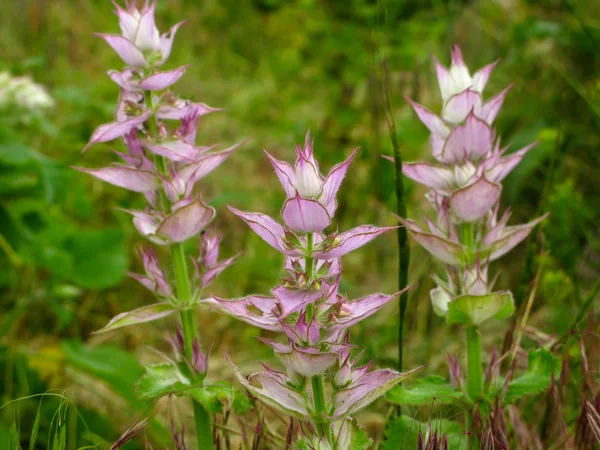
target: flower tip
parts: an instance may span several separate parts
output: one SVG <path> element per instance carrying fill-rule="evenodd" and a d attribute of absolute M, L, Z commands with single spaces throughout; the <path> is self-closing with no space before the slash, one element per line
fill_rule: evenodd
<path fill-rule="evenodd" d="M 394 216 L 396 219 L 398 221 L 403 224 L 405 224 L 404 223 L 406 219 L 393 212 L 391 212 L 392 216 Z"/>
<path fill-rule="evenodd" d="M 237 215 L 240 215 L 241 212 L 242 211 L 230 205 L 226 205 L 227 208 L 233 213 Z"/>
<path fill-rule="evenodd" d="M 410 290 L 414 287 L 416 286 L 416 282 L 405 287 L 396 293 L 392 295 L 395 297 L 399 296 L 406 292 Z"/>
<path fill-rule="evenodd" d="M 394 164 L 395 164 L 395 160 L 392 156 L 388 155 L 381 154 L 380 156 L 381 158 L 390 162 Z"/>
<path fill-rule="evenodd" d="M 414 101 L 405 94 L 402 95 L 404 99 L 412 105 L 417 104 Z"/>
<path fill-rule="evenodd" d="M 348 163 L 351 162 L 361 148 L 360 145 L 359 147 L 355 148 L 351 154 L 346 160 Z"/>
<path fill-rule="evenodd" d="M 406 376 L 411 375 L 425 368 L 428 364 L 424 364 L 422 365 L 417 367 L 406 372 L 402 372 L 403 375 Z"/>
<path fill-rule="evenodd" d="M 457 44 L 455 44 L 452 49 L 451 51 L 452 57 L 452 62 L 453 64 L 462 66 L 464 63 L 461 47 Z"/>
<path fill-rule="evenodd" d="M 253 137 L 251 136 L 249 136 L 234 146 L 233 150 L 245 144 L 253 139 Z"/>

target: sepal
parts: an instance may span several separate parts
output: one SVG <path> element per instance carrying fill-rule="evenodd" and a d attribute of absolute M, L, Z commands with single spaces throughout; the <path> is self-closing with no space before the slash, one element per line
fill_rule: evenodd
<path fill-rule="evenodd" d="M 501 291 L 483 295 L 463 295 L 453 299 L 448 306 L 448 313 L 447 318 L 448 324 L 459 324 L 467 326 L 478 326 L 490 319 L 495 319 L 500 320 L 511 316 L 515 310 L 514 300 L 511 292 L 507 291 Z"/>

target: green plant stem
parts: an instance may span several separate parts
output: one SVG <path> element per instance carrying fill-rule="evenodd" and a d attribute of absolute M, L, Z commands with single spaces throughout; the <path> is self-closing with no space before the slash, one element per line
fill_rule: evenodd
<path fill-rule="evenodd" d="M 463 223 L 461 226 L 461 236 L 462 244 L 468 249 L 467 261 L 470 267 L 475 263 L 475 247 L 474 224 L 472 223 Z"/>
<path fill-rule="evenodd" d="M 330 422 L 323 419 L 327 412 L 328 405 L 325 395 L 325 385 L 324 374 L 320 374 L 311 378 L 314 407 L 317 421 L 317 430 L 322 430 L 330 445 L 334 445 Z"/>
<path fill-rule="evenodd" d="M 378 90 L 385 110 L 389 136 L 391 141 L 395 166 L 395 191 L 397 199 L 396 213 L 399 217 L 406 218 L 407 214 L 402 168 L 403 163 L 394 120 L 393 115 L 393 109 L 390 96 L 391 86 L 388 67 L 383 56 L 379 54 L 380 60 L 380 69 L 381 83 Z M 408 235 L 405 227 L 400 227 L 397 229 L 398 255 L 398 276 L 399 290 L 404 289 L 408 283 L 408 273 L 410 257 L 410 248 L 408 244 Z M 398 370 L 402 373 L 403 365 L 403 355 L 404 351 L 403 342 L 403 336 L 404 322 L 408 299 L 408 292 L 406 291 L 400 295 L 399 304 L 398 349 Z M 417 98 L 416 91 L 413 98 Z M 418 82 L 414 84 L 418 88 Z M 415 82 L 417 73 L 415 72 Z"/>
<path fill-rule="evenodd" d="M 183 244 L 179 243 L 171 246 L 171 256 L 177 291 L 178 302 L 182 308 L 180 313 L 186 360 L 193 361 L 193 345 L 197 332 L 197 328 L 193 310 L 188 308 L 192 299 L 189 276 Z M 213 448 L 211 418 L 209 413 L 202 404 L 192 399 L 198 446 L 198 450 L 209 450 Z M 154 155 L 154 160 L 157 170 L 164 176 L 168 176 L 168 168 L 165 159 L 158 155 Z M 154 113 L 148 122 L 149 131 L 152 136 L 156 136 L 158 127 L 156 115 Z M 151 92 L 147 90 L 145 94 L 146 104 L 150 109 L 154 109 Z M 161 189 L 161 199 L 163 203 L 163 208 L 166 209 L 168 204 L 165 193 Z"/>
<path fill-rule="evenodd" d="M 396 212 L 399 217 L 407 218 L 407 212 L 405 198 L 405 191 L 403 182 L 402 165 L 402 157 L 397 137 L 395 125 L 391 116 L 391 111 L 388 111 L 389 116 L 388 121 L 389 133 L 392 145 L 395 165 L 395 189 L 397 200 Z M 397 238 L 399 254 L 398 257 L 398 276 L 399 290 L 404 289 L 408 284 L 408 271 L 410 256 L 410 248 L 408 244 L 408 237 L 406 227 L 401 227 L 397 229 Z M 398 320 L 399 324 L 398 333 L 398 369 L 401 373 L 403 369 L 403 355 L 404 351 L 403 342 L 403 333 L 405 316 L 408 300 L 408 292 L 406 291 L 401 294 L 399 301 L 399 315 Z M 391 106 L 387 106 L 391 110 Z"/>
<path fill-rule="evenodd" d="M 196 337 L 197 329 L 193 310 L 184 308 L 190 304 L 191 296 L 191 291 L 183 244 L 176 244 L 171 247 L 171 254 L 176 283 L 179 302 L 184 306 L 180 314 L 185 347 L 186 358 L 191 362 L 193 357 L 193 343 Z M 198 450 L 208 450 L 213 448 L 211 418 L 209 412 L 198 402 L 192 399 L 198 446 Z"/>
<path fill-rule="evenodd" d="M 483 390 L 483 373 L 481 347 L 481 339 L 479 327 L 475 326 L 469 326 L 466 331 L 468 368 L 467 377 L 467 390 L 469 397 L 473 400 L 478 400 Z"/>
<path fill-rule="evenodd" d="M 308 282 L 311 282 L 313 277 L 314 261 L 313 256 L 305 256 L 305 269 L 308 280 Z M 310 255 L 313 249 L 313 240 L 314 238 L 312 233 L 308 233 L 306 238 L 307 240 L 307 255 Z"/>
<path fill-rule="evenodd" d="M 311 381 L 316 424 L 319 432 L 322 430 L 330 445 L 333 445 L 333 437 L 329 421 L 324 421 L 324 418 L 327 414 L 328 405 L 325 393 L 325 378 L 324 373 L 316 376 L 312 377 Z M 314 258 L 311 256 L 305 256 L 305 270 L 307 278 L 307 283 L 312 283 L 314 272 Z M 309 232 L 306 236 L 306 254 L 310 255 L 313 249 L 314 243 L 314 234 Z M 314 306 L 311 302 L 306 309 L 311 319 L 314 312 Z"/>
<path fill-rule="evenodd" d="M 312 281 L 314 272 L 314 258 L 311 256 L 305 256 L 305 271 L 307 278 L 307 283 L 309 286 Z M 306 237 L 307 242 L 306 253 L 308 255 L 310 255 L 313 249 L 313 244 L 314 236 L 312 233 L 308 233 Z M 311 321 L 314 313 L 314 304 L 310 303 L 307 307 L 307 320 Z"/>
<path fill-rule="evenodd" d="M 210 413 L 209 413 L 200 402 L 193 401 L 194 418 L 196 430 L 198 446 L 198 450 L 209 450 L 213 448 L 212 426 Z"/>

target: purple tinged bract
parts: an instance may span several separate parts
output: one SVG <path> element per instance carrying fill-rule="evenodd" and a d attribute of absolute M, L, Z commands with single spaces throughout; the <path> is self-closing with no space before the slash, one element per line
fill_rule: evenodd
<path fill-rule="evenodd" d="M 220 151 L 215 151 L 215 145 L 199 146 L 195 143 L 200 117 L 219 110 L 202 103 L 195 103 L 178 97 L 170 88 L 185 74 L 188 65 L 168 70 L 159 69 L 169 56 L 175 34 L 181 23 L 175 25 L 166 33 L 160 34 L 155 22 L 156 0 L 145 1 L 140 9 L 135 0 L 126 0 L 124 6 L 114 1 L 121 34 L 99 34 L 118 54 L 127 66 L 121 71 L 112 70 L 107 73 L 119 88 L 119 98 L 114 120 L 98 127 L 93 133 L 84 151 L 96 144 L 122 139 L 127 151 L 115 151 L 122 161 L 103 168 L 75 168 L 110 184 L 143 194 L 147 203 L 143 210 L 128 211 L 133 217 L 134 226 L 143 237 L 158 245 L 165 246 L 181 244 L 207 230 L 215 215 L 215 209 L 205 204 L 200 194 L 194 189 L 199 181 L 223 163 L 241 143 Z M 174 273 L 161 268 L 156 254 L 151 248 L 145 248 L 141 254 L 146 274 L 130 275 L 156 294 L 162 302 L 124 314 L 107 329 L 158 319 L 180 308 L 183 301 L 192 304 L 199 302 L 201 291 L 210 285 L 221 272 L 235 261 L 235 256 L 218 262 L 219 234 L 211 232 L 200 238 L 200 257 L 191 259 L 195 269 L 188 298 L 176 299 L 171 284 Z M 196 372 L 205 372 L 205 358 L 195 351 L 194 361 L 188 361 Z"/>
<path fill-rule="evenodd" d="M 503 302 L 512 302 L 512 296 L 493 294 L 493 287 L 487 280 L 487 268 L 489 263 L 505 254 L 525 239 L 531 231 L 545 216 L 523 225 L 507 226 L 508 214 L 497 220 L 502 187 L 501 182 L 535 144 L 531 144 L 516 152 L 507 155 L 493 127 L 493 123 L 512 85 L 486 102 L 483 98 L 483 91 L 497 62 L 487 65 L 472 76 L 464 62 L 461 50 L 456 45 L 452 52 L 452 62 L 449 68 L 443 66 L 434 57 L 443 103 L 441 117 L 407 98 L 419 118 L 431 132 L 430 145 L 437 163 L 415 162 L 403 164 L 403 174 L 430 189 L 426 196 L 437 213 L 437 220 L 426 219 L 428 231 L 410 219 L 400 220 L 416 241 L 447 267 L 445 280 L 436 278 L 438 286 L 430 292 L 434 312 L 446 317 L 453 301 L 457 299 L 470 307 L 478 301 L 483 309 L 494 303 L 493 299 L 501 298 Z M 501 316 L 510 313 L 511 305 L 504 305 L 497 314 L 480 315 L 476 317 Z M 461 321 L 470 314 L 456 313 Z"/>
<path fill-rule="evenodd" d="M 307 133 L 304 146 L 296 146 L 296 162 L 294 166 L 267 155 L 282 186 L 286 197 L 281 213 L 283 224 L 265 214 L 245 212 L 229 206 L 232 212 L 244 220 L 250 228 L 272 247 L 286 256 L 285 267 L 287 273 L 282 283 L 271 291 L 272 296 L 253 295 L 239 299 L 214 299 L 224 310 L 244 322 L 263 329 L 282 333 L 285 341 L 259 338 L 272 347 L 286 369 L 285 374 L 266 367 L 267 371 L 247 376 L 232 364 L 236 377 L 251 393 L 269 405 L 307 422 L 306 430 L 318 431 L 330 427 L 332 432 L 324 438 L 333 449 L 337 439 L 347 439 L 347 434 L 341 433 L 345 419 L 383 394 L 407 375 L 390 370 L 369 371 L 370 365 L 357 368 L 350 361 L 349 327 L 374 314 L 398 295 L 373 294 L 357 300 L 349 300 L 338 292 L 341 273 L 340 257 L 366 244 L 382 234 L 396 228 L 363 225 L 342 233 L 324 231 L 331 225 L 337 207 L 336 196 L 356 151 L 345 161 L 333 167 L 326 177 L 321 175 L 314 153 L 314 143 Z M 333 388 L 320 394 L 314 390 L 327 379 Z M 326 395 L 325 404 L 316 398 L 321 395 Z"/>

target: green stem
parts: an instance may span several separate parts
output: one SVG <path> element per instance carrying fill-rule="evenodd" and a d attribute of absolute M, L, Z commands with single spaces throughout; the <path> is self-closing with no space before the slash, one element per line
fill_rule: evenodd
<path fill-rule="evenodd" d="M 198 450 L 209 450 L 213 448 L 212 427 L 210 413 L 199 402 L 193 401 L 194 420 L 195 422 L 198 446 Z"/>
<path fill-rule="evenodd" d="M 470 265 L 474 257 L 474 249 L 475 245 L 474 232 L 474 227 L 473 223 L 463 223 L 461 226 L 461 237 L 462 243 L 468 250 L 468 261 Z"/>
<path fill-rule="evenodd" d="M 324 373 L 311 378 L 313 399 L 315 415 L 314 420 L 318 432 L 326 437 L 330 445 L 333 445 L 333 436 L 330 423 L 323 418 L 327 415 L 328 406 L 325 391 L 325 378 Z M 314 275 L 314 258 L 311 256 L 305 256 L 305 268 L 307 279 L 307 283 L 311 283 Z M 314 234 L 309 232 L 306 236 L 307 245 L 306 246 L 306 254 L 310 255 L 314 246 Z M 307 316 L 311 317 L 307 320 L 311 320 L 315 310 L 312 303 L 307 306 Z"/>
<path fill-rule="evenodd" d="M 481 395 L 483 388 L 483 369 L 482 364 L 481 337 L 479 327 L 475 326 L 469 326 L 466 331 L 468 367 L 467 380 L 467 390 L 469 397 L 473 400 L 478 400 Z"/>
<path fill-rule="evenodd" d="M 185 250 L 182 243 L 171 245 L 171 256 L 177 289 L 178 299 L 182 304 L 188 304 L 191 298 L 191 290 L 189 282 L 189 278 L 187 265 L 185 257 Z"/>
<path fill-rule="evenodd" d="M 311 282 L 313 277 L 314 262 L 314 258 L 311 256 L 305 256 L 305 269 L 308 280 L 308 282 Z M 310 255 L 313 249 L 313 233 L 307 233 L 307 255 Z"/>
<path fill-rule="evenodd" d="M 309 286 L 312 281 L 314 273 L 314 258 L 311 256 L 305 256 L 305 270 L 307 278 L 307 283 Z M 307 241 L 306 254 L 310 255 L 313 249 L 313 242 L 314 238 L 313 233 L 308 233 L 306 237 Z M 315 311 L 314 304 L 310 303 L 307 307 L 306 314 L 307 312 L 307 320 L 310 322 L 312 319 Z"/>
<path fill-rule="evenodd" d="M 406 218 L 407 212 L 402 170 L 403 162 L 393 115 L 393 109 L 390 96 L 391 88 L 391 84 L 385 59 L 381 58 L 380 64 L 381 76 L 381 82 L 379 91 L 386 115 L 388 130 L 392 147 L 395 166 L 395 174 L 396 212 L 399 217 Z M 408 244 L 408 235 L 405 227 L 399 227 L 397 231 L 398 253 L 398 278 L 399 290 L 404 289 L 408 283 L 408 273 L 410 257 L 410 248 Z M 400 296 L 399 301 L 398 332 L 397 340 L 398 342 L 398 370 L 402 373 L 403 365 L 403 357 L 404 353 L 403 338 L 405 317 L 408 301 L 408 292 L 404 291 Z M 415 73 L 415 87 L 418 86 L 416 72 Z M 415 91 L 413 98 L 416 98 L 418 93 Z"/>
<path fill-rule="evenodd" d="M 328 404 L 325 395 L 325 385 L 324 374 L 320 374 L 311 378 L 314 407 L 316 418 L 317 431 L 322 432 L 327 439 L 330 445 L 334 445 L 333 436 L 330 423 L 323 418 L 327 415 Z"/>
<path fill-rule="evenodd" d="M 183 244 L 176 244 L 171 247 L 171 254 L 177 289 L 178 299 L 179 303 L 184 306 L 180 313 L 185 346 L 185 354 L 188 361 L 192 361 L 193 357 L 193 343 L 196 337 L 197 329 L 193 310 L 184 308 L 189 305 L 191 298 L 191 291 Z M 198 445 L 198 450 L 208 450 L 213 448 L 211 417 L 202 404 L 192 400 L 194 413 Z"/>
<path fill-rule="evenodd" d="M 189 362 L 193 360 L 193 345 L 197 332 L 197 328 L 193 310 L 187 309 L 192 298 L 185 251 L 182 243 L 171 246 L 171 256 L 176 283 L 178 303 L 183 307 L 180 313 L 186 358 Z M 198 450 L 209 450 L 213 448 L 211 416 L 202 404 L 192 399 L 198 446 Z M 168 176 L 168 168 L 165 159 L 158 155 L 154 155 L 154 161 L 158 172 L 164 176 Z M 148 122 L 150 136 L 158 136 L 158 125 L 156 116 L 154 113 Z M 151 92 L 147 90 L 145 94 L 146 104 L 150 109 L 154 109 Z M 168 202 L 165 193 L 161 189 L 161 200 L 163 204 L 163 209 L 167 209 Z"/>
<path fill-rule="evenodd" d="M 397 138 L 395 124 L 390 117 L 390 128 L 389 132 L 392 144 L 395 164 L 395 188 L 397 200 L 396 213 L 401 217 L 406 218 L 407 214 L 402 169 L 402 157 Z M 406 227 L 400 227 L 397 231 L 397 238 L 399 254 L 398 259 L 398 274 L 399 290 L 404 289 L 408 284 L 408 271 L 410 255 L 410 248 L 408 244 L 408 237 Z M 403 342 L 403 336 L 404 322 L 408 299 L 408 292 L 406 291 L 401 294 L 399 301 L 399 317 L 398 340 L 398 369 L 401 373 L 403 369 L 403 355 L 404 351 Z"/>

